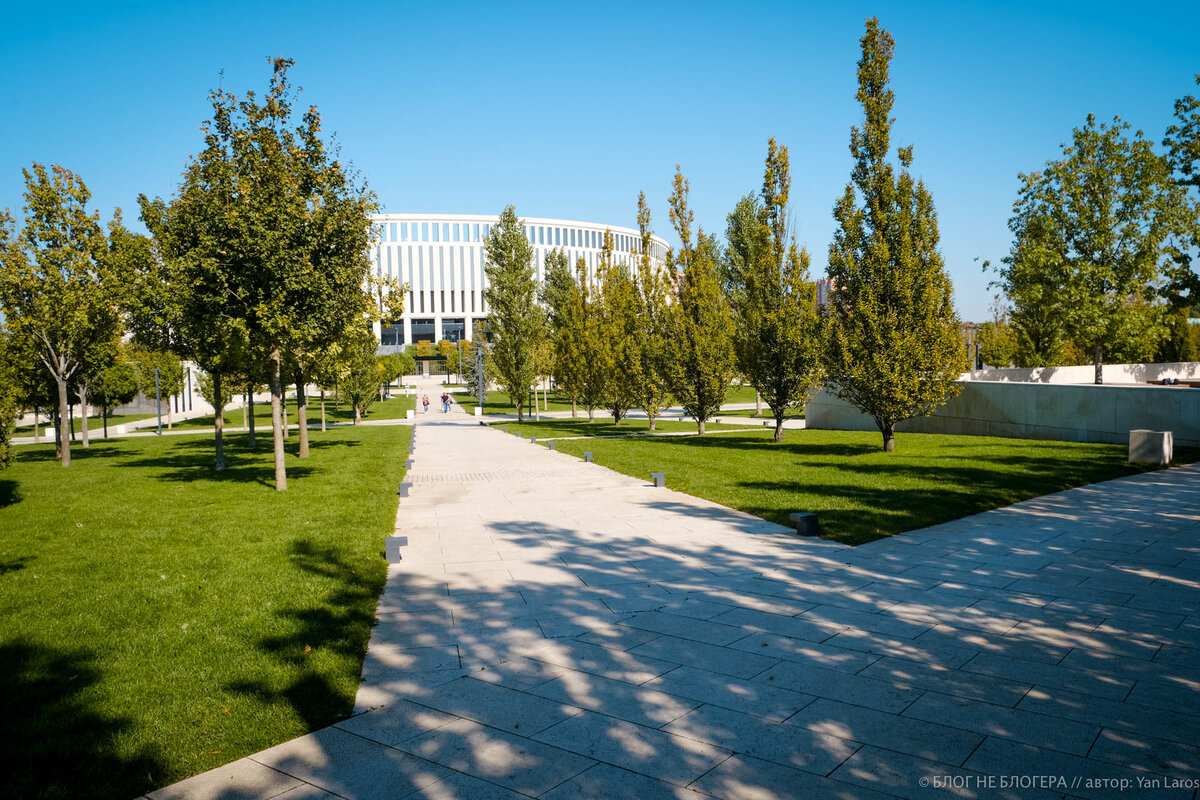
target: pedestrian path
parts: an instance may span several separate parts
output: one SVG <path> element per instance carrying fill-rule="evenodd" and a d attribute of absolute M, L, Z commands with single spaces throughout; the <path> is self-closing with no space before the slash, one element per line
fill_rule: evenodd
<path fill-rule="evenodd" d="M 152 798 L 688 798 L 1195 797 L 1200 763 L 1200 467 L 1183 467 L 1069 491 L 855 548 L 805 538 L 757 518 L 622 475 L 481 426 L 455 405 L 451 413 L 417 414 L 412 489 L 399 508 L 396 532 L 409 540 L 381 598 L 353 718 L 148 795 Z"/>

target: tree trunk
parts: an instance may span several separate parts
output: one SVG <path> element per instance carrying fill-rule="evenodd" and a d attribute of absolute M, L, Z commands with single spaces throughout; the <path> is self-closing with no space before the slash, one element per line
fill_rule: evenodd
<path fill-rule="evenodd" d="M 360 409 L 357 403 L 353 407 L 354 415 L 353 420 L 353 424 L 357 426 L 361 420 L 361 414 Z"/>
<path fill-rule="evenodd" d="M 1094 384 L 1100 385 L 1103 384 L 1103 376 L 1102 372 L 1103 362 L 1103 346 L 1097 342 L 1094 352 L 1095 374 Z"/>
<path fill-rule="evenodd" d="M 88 407 L 87 402 L 88 388 L 86 382 L 80 382 L 77 391 L 80 399 L 81 415 L 81 442 L 84 449 L 90 448 L 88 421 Z"/>
<path fill-rule="evenodd" d="M 649 424 L 649 430 L 652 432 L 656 430 L 657 415 L 651 415 L 650 416 L 648 412 Z"/>
<path fill-rule="evenodd" d="M 524 421 L 524 408 L 523 401 L 518 401 L 516 405 L 518 414 L 518 422 L 521 423 Z"/>
<path fill-rule="evenodd" d="M 698 433 L 699 435 L 703 435 L 706 431 L 706 421 L 697 417 Z"/>
<path fill-rule="evenodd" d="M 41 436 L 40 437 L 39 416 L 39 409 L 35 405 L 34 412 L 33 431 L 35 444 L 40 444 Z"/>
<path fill-rule="evenodd" d="M 594 421 L 594 409 L 589 407 L 588 410 L 588 423 L 593 425 Z"/>
<path fill-rule="evenodd" d="M 534 404 L 533 402 L 533 409 L 535 421 L 540 421 L 540 405 L 538 401 L 537 392 L 536 386 L 533 393 Z"/>
<path fill-rule="evenodd" d="M 172 406 L 172 398 L 168 396 L 167 401 L 167 405 L 168 431 L 172 430 L 173 425 Z"/>
<path fill-rule="evenodd" d="M 298 369 L 296 374 L 297 408 L 297 416 L 299 436 L 299 458 L 309 458 L 309 440 L 307 426 L 307 401 L 302 372 Z"/>
<path fill-rule="evenodd" d="M 224 424 L 222 387 L 220 373 L 211 373 L 213 398 L 216 412 L 214 420 L 215 424 L 215 471 L 222 471 L 226 468 L 223 446 L 223 430 Z"/>
<path fill-rule="evenodd" d="M 242 412 L 243 410 L 243 429 L 248 429 L 248 419 L 247 408 L 249 401 L 249 393 L 244 394 Z"/>
<path fill-rule="evenodd" d="M 248 416 L 249 423 L 247 428 L 248 434 L 248 446 L 252 449 L 256 449 L 255 422 L 254 397 L 253 387 L 248 394 L 249 415 Z"/>
<path fill-rule="evenodd" d="M 762 402 L 762 398 L 760 393 L 756 390 L 756 407 L 755 416 L 756 418 L 761 416 Z"/>
<path fill-rule="evenodd" d="M 59 443 L 61 465 L 68 468 L 71 462 L 70 443 L 69 436 L 64 436 L 62 430 L 63 422 L 70 419 L 70 409 L 68 405 L 68 391 L 65 377 L 55 375 L 58 393 L 58 424 L 57 439 Z"/>
<path fill-rule="evenodd" d="M 55 445 L 55 457 L 61 459 L 62 457 L 62 443 L 63 439 L 62 432 L 61 418 L 58 411 L 51 410 L 49 415 L 50 417 L 50 423 L 53 427 L 54 431 Z"/>
<path fill-rule="evenodd" d="M 271 398 L 275 479 L 275 487 L 277 491 L 285 491 L 287 487 L 284 444 L 284 430 L 283 387 L 281 381 L 281 355 L 279 347 L 275 344 L 269 353 L 270 375 L 269 379 Z"/>
<path fill-rule="evenodd" d="M 577 418 L 577 409 L 576 398 L 572 397 L 571 400 L 571 414 L 572 418 Z"/>
<path fill-rule="evenodd" d="M 884 451 L 888 453 L 894 452 L 895 444 L 895 423 L 888 421 L 881 424 L 881 431 L 883 439 Z"/>
<path fill-rule="evenodd" d="M 322 387 L 320 396 L 321 398 L 320 402 L 321 414 L 321 431 L 326 433 L 326 420 L 325 397 L 325 391 Z"/>
<path fill-rule="evenodd" d="M 109 409 L 108 405 L 106 404 L 102 406 L 102 409 L 103 438 L 108 440 L 107 420 Z"/>
<path fill-rule="evenodd" d="M 775 432 L 774 441 L 779 444 L 783 439 L 783 432 L 784 414 L 781 412 L 775 414 Z"/>

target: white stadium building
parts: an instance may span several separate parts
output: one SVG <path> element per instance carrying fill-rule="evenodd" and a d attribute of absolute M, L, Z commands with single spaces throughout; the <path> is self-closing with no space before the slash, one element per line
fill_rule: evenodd
<path fill-rule="evenodd" d="M 372 271 L 378 276 L 392 277 L 409 287 L 403 319 L 381 328 L 382 347 L 429 341 L 469 339 L 476 320 L 486 320 L 488 310 L 481 294 L 487 284 L 484 269 L 483 242 L 499 215 L 372 214 L 375 242 L 371 249 Z M 591 277 L 595 275 L 606 229 L 614 236 L 614 261 L 636 267 L 632 252 L 640 249 L 640 236 L 637 229 L 569 220 L 524 218 L 525 233 L 534 248 L 533 270 L 539 285 L 544 278 L 546 256 L 556 248 L 565 252 L 573 269 L 579 258 L 584 258 Z M 653 236 L 651 256 L 659 263 L 665 261 L 668 245 L 661 237 Z"/>

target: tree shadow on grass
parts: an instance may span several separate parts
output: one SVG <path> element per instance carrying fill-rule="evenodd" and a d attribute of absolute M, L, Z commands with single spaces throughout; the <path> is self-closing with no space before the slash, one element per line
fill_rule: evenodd
<path fill-rule="evenodd" d="M 30 562 L 36 559 L 30 556 L 18 556 L 16 557 L 0 560 L 0 576 L 1 576 L 24 569 Z"/>
<path fill-rule="evenodd" d="M 103 693 L 91 690 L 101 677 L 94 654 L 84 649 L 58 649 L 44 644 L 17 641 L 0 644 L 0 737 L 6 744 L 0 748 L 0 766 L 5 796 L 54 800 L 85 797 L 124 800 L 154 788 L 168 774 L 161 758 L 143 744 L 132 756 L 118 752 L 117 742 L 133 725 L 94 706 Z"/>
<path fill-rule="evenodd" d="M 0 509 L 13 505 L 21 501 L 21 496 L 18 490 L 20 485 L 15 481 L 9 480 L 0 480 Z"/>
<path fill-rule="evenodd" d="M 72 462 L 117 457 L 124 455 L 117 440 L 92 441 L 91 446 L 85 449 L 78 443 L 74 443 L 71 448 L 71 456 Z M 22 462 L 39 463 L 58 461 L 60 457 L 56 454 L 52 441 L 41 445 L 23 446 L 17 449 L 18 460 Z"/>
<path fill-rule="evenodd" d="M 284 608 L 276 612 L 275 633 L 259 639 L 258 648 L 291 668 L 295 676 L 285 687 L 280 688 L 261 681 L 241 681 L 227 686 L 230 691 L 252 695 L 265 703 L 286 702 L 311 730 L 323 727 L 348 716 L 352 711 L 356 686 L 336 686 L 329 677 L 340 671 L 326 660 L 324 671 L 316 657 L 318 651 L 333 652 L 339 660 L 354 659 L 361 663 L 374 619 L 375 607 L 386 576 L 386 570 L 378 567 L 370 574 L 359 574 L 363 569 L 349 562 L 341 548 L 300 537 L 292 543 L 290 561 L 301 571 L 333 584 L 332 591 L 302 607 Z"/>

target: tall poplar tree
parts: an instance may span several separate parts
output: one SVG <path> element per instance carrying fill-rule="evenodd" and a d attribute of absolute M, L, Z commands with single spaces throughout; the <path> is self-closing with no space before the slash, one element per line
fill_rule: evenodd
<path fill-rule="evenodd" d="M 736 286 L 735 316 L 737 320 L 735 346 L 740 372 L 753 384 L 772 411 L 775 421 L 775 442 L 782 442 L 784 416 L 788 410 L 805 403 L 820 379 L 822 371 L 821 325 L 816 306 L 815 284 L 809 280 L 809 257 L 806 250 L 797 251 L 794 241 L 788 242 L 787 206 L 790 189 L 790 172 L 787 147 L 777 147 L 774 138 L 769 139 L 761 202 L 755 198 L 743 199 L 735 213 L 730 215 L 729 252 L 729 283 Z"/>
<path fill-rule="evenodd" d="M 581 372 L 581 356 L 579 344 L 583 313 L 582 297 L 565 252 L 556 247 L 546 255 L 545 262 L 546 276 L 540 290 L 540 300 L 547 309 L 550 341 L 553 347 L 553 373 L 559 390 L 570 399 L 572 407 L 572 418 L 576 416 L 580 392 Z"/>
<path fill-rule="evenodd" d="M 670 219 L 681 242 L 679 252 L 668 254 L 668 270 L 675 269 L 682 272 L 682 280 L 677 300 L 669 309 L 669 349 L 665 370 L 671 392 L 687 413 L 696 419 L 699 435 L 704 433 L 707 420 L 719 411 L 736 370 L 733 348 L 733 318 L 727 299 L 722 292 L 718 264 L 718 244 L 700 228 L 693 239 L 694 216 L 688 205 L 689 184 L 677 164 L 670 201 Z"/>
<path fill-rule="evenodd" d="M 651 431 L 655 430 L 657 418 L 670 399 L 666 378 L 668 303 L 668 279 L 662 267 L 656 264 L 652 257 L 651 214 L 643 192 L 639 192 L 637 214 L 640 243 L 637 264 L 637 315 L 641 338 L 640 357 L 633 380 L 638 405 L 646 411 Z"/>
<path fill-rule="evenodd" d="M 588 413 L 588 423 L 594 422 L 595 410 L 607 402 L 614 365 L 609 316 L 605 313 L 602 286 L 597 284 L 612 271 L 613 255 L 613 238 L 606 230 L 596 271 L 596 280 L 591 280 L 585 260 L 581 256 L 577 261 L 575 270 L 580 311 L 579 324 L 574 333 L 574 345 L 579 355 L 579 399 Z"/>
<path fill-rule="evenodd" d="M 885 452 L 893 452 L 896 423 L 916 416 L 927 415 L 959 391 L 956 381 L 966 366 L 952 300 L 952 288 L 938 249 L 939 237 L 932 197 L 924 184 L 911 176 L 913 147 L 897 148 L 898 171 L 888 161 L 894 97 L 888 76 L 895 40 L 872 18 L 867 21 L 858 68 L 858 98 L 865 112 L 864 128 L 852 127 L 850 149 L 855 162 L 850 182 L 833 210 L 837 228 L 829 254 L 829 274 L 835 285 L 829 304 L 826 359 L 828 379 L 836 393 L 872 418 L 881 432 Z"/>
<path fill-rule="evenodd" d="M 524 410 L 530 389 L 537 376 L 535 348 L 545 331 L 545 313 L 536 301 L 537 288 L 533 268 L 533 248 L 523 231 L 524 226 L 511 205 L 506 207 L 484 241 L 484 266 L 488 284 L 484 291 L 484 299 L 488 307 L 488 318 L 493 337 L 491 352 L 497 380 L 502 390 L 508 393 L 518 412 L 518 421 L 524 421 Z"/>

